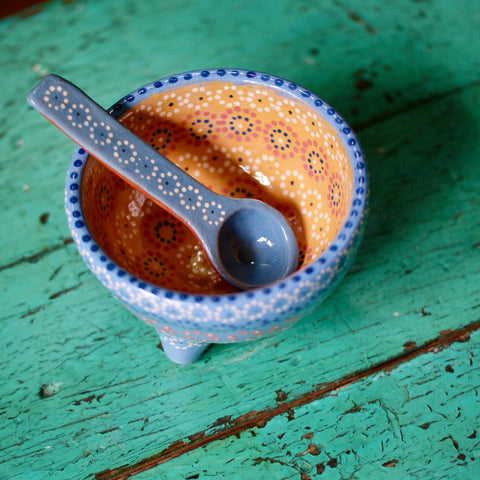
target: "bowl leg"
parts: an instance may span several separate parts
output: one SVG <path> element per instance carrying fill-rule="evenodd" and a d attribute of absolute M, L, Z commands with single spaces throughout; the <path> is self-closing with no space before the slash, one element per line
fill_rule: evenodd
<path fill-rule="evenodd" d="M 192 363 L 198 359 L 204 351 L 208 348 L 209 344 L 207 343 L 193 343 L 187 340 L 182 340 L 177 337 L 174 338 L 166 336 L 162 333 L 159 332 L 159 335 L 163 350 L 167 357 L 172 361 L 178 364 L 187 364 Z"/>

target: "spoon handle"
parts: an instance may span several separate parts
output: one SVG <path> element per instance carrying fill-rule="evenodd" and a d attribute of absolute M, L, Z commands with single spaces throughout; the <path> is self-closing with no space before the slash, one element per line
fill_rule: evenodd
<path fill-rule="evenodd" d="M 83 92 L 65 79 L 55 75 L 47 75 L 27 96 L 27 102 L 77 143 L 130 184 L 140 190 L 157 203 L 160 203 L 190 226 L 198 234 L 200 229 L 203 235 L 209 233 L 213 234 L 223 221 L 232 201 L 209 190 L 139 138 L 109 114 Z"/>

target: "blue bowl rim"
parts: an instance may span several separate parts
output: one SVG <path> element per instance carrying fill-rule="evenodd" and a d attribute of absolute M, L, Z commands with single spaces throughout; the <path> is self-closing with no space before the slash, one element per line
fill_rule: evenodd
<path fill-rule="evenodd" d="M 135 286 L 144 291 L 163 298 L 196 303 L 206 301 L 217 303 L 225 298 L 231 301 L 242 298 L 251 298 L 259 294 L 269 294 L 294 287 L 305 276 L 314 278 L 333 268 L 335 264 L 349 246 L 355 236 L 361 232 L 361 228 L 367 209 L 369 188 L 367 167 L 362 150 L 353 131 L 339 114 L 329 105 L 317 96 L 297 84 L 283 78 L 259 72 L 239 69 L 204 69 L 190 71 L 156 80 L 133 91 L 111 106 L 107 111 L 116 118 L 153 93 L 165 91 L 192 82 L 196 84 L 213 80 L 226 80 L 241 84 L 263 85 L 288 93 L 288 97 L 301 101 L 318 112 L 338 133 L 348 155 L 353 174 L 352 198 L 349 210 L 342 227 L 330 244 L 317 259 L 288 276 L 269 285 L 235 293 L 213 294 L 186 293 L 155 285 L 133 275 L 121 268 L 96 244 L 83 219 L 79 198 L 79 186 L 84 166 L 89 154 L 80 147 L 75 150 L 67 173 L 65 192 L 65 207 L 71 231 L 78 234 L 73 237 L 86 244 L 90 243 L 91 254 L 112 274 L 117 273 L 116 282 L 122 283 L 129 288 Z"/>

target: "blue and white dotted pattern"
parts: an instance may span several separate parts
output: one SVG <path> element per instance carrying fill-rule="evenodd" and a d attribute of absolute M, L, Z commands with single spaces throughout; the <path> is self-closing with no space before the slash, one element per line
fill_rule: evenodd
<path fill-rule="evenodd" d="M 235 70 L 204 70 L 185 74 L 153 82 L 127 96 L 109 110 L 112 115 L 119 116 L 147 95 L 163 89 L 168 89 L 178 82 L 198 82 L 210 77 L 228 77 L 230 81 L 237 78 L 239 82 L 258 82 L 284 89 L 293 97 L 307 103 L 332 125 L 336 126 L 341 140 L 346 146 L 354 174 L 353 197 L 346 221 L 335 239 L 326 251 L 309 266 L 270 286 L 239 293 L 212 296 L 187 294 L 157 287 L 132 276 L 118 267 L 105 255 L 92 238 L 84 223 L 78 197 L 79 182 L 88 153 L 79 148 L 75 153 L 67 176 L 66 189 L 66 208 L 69 224 L 73 237 L 82 256 L 91 270 L 110 291 L 133 312 L 158 330 L 162 340 L 169 339 L 176 348 L 182 348 L 203 343 L 241 341 L 272 332 L 310 310 L 330 293 L 347 272 L 359 247 L 364 231 L 368 199 L 368 180 L 363 155 L 351 130 L 333 109 L 312 94 L 289 82 L 264 74 Z"/>
<path fill-rule="evenodd" d="M 131 183 L 135 185 L 141 182 L 147 194 L 162 197 L 162 202 L 173 212 L 183 216 L 191 212 L 200 211 L 202 215 L 194 218 L 200 218 L 207 225 L 216 227 L 224 221 L 226 213 L 225 207 L 219 199 L 220 197 L 196 182 L 168 160 L 163 158 L 148 145 L 120 124 L 109 126 L 110 115 L 90 99 L 80 98 L 84 96 L 75 86 L 55 75 L 50 75 L 44 79 L 30 96 L 37 106 L 43 107 L 43 113 L 52 121 L 64 126 L 65 132 L 86 148 L 89 152 L 111 167 Z"/>

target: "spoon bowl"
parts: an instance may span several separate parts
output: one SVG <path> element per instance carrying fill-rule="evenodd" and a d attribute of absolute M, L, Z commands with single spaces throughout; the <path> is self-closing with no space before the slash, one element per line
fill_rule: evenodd
<path fill-rule="evenodd" d="M 285 218 L 270 206 L 258 200 L 226 198 L 211 191 L 166 158 L 126 128 L 74 85 L 57 75 L 47 75 L 27 96 L 28 103 L 105 165 L 155 202 L 164 206 L 192 229 L 204 247 L 210 261 L 219 274 L 238 289 L 246 289 L 260 286 L 277 281 L 294 271 L 298 263 L 298 249 L 294 233 Z"/>
<path fill-rule="evenodd" d="M 255 281 L 256 286 L 267 285 L 284 277 L 296 269 L 297 264 L 298 250 L 290 229 L 282 228 L 283 218 L 279 212 L 263 202 L 251 199 L 243 199 L 241 208 L 239 208 L 227 217 L 221 226 L 218 236 L 219 258 L 225 272 L 235 272 L 235 284 L 251 285 Z M 280 251 L 279 246 L 283 246 L 283 252 Z M 234 284 L 231 278 L 230 283 Z"/>

